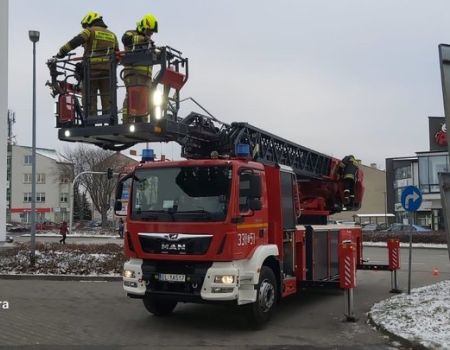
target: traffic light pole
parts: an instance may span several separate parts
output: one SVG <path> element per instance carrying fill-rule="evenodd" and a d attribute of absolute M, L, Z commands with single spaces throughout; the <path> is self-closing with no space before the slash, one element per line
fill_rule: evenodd
<path fill-rule="evenodd" d="M 69 234 L 71 234 L 72 233 L 73 219 L 74 196 L 74 186 L 76 182 L 81 175 L 90 174 L 96 174 L 107 175 L 109 178 L 109 174 L 110 170 L 108 169 L 109 170 L 104 172 L 86 171 L 82 172 L 77 175 L 73 180 L 70 186 L 70 198 L 69 219 L 69 225 L 68 230 L 69 228 Z"/>

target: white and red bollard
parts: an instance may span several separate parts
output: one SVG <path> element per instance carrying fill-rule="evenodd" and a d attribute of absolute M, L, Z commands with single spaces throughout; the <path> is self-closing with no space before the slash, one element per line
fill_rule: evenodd
<path fill-rule="evenodd" d="M 400 243 L 398 239 L 389 239 L 387 243 L 388 249 L 388 253 L 389 269 L 391 272 L 391 288 L 390 293 L 399 293 L 403 292 L 398 288 L 397 276 L 397 272 L 400 268 Z"/>
<path fill-rule="evenodd" d="M 345 316 L 347 321 L 352 322 L 356 321 L 353 308 L 353 290 L 356 286 L 356 248 L 354 244 L 350 241 L 343 241 L 339 246 L 339 261 L 340 287 L 345 290 Z"/>

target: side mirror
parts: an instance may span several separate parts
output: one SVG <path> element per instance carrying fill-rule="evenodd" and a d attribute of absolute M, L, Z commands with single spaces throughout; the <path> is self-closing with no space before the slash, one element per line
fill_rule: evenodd
<path fill-rule="evenodd" d="M 117 212 L 122 210 L 122 202 L 118 200 L 116 200 L 114 206 L 114 211 Z M 117 213 L 116 214 L 117 216 Z"/>
<path fill-rule="evenodd" d="M 253 211 L 257 211 L 262 209 L 262 204 L 260 199 L 256 198 L 250 198 L 248 201 L 249 209 Z"/>
<path fill-rule="evenodd" d="M 117 185 L 116 190 L 115 196 L 116 202 L 122 198 L 123 186 L 123 181 L 119 181 Z"/>
<path fill-rule="evenodd" d="M 250 175 L 250 182 L 249 197 L 252 198 L 260 198 L 261 196 L 261 177 L 256 175 L 252 175 L 251 177 Z"/>
<path fill-rule="evenodd" d="M 117 184 L 115 196 L 114 211 L 116 216 L 126 216 L 127 214 L 127 205 L 129 193 L 128 194 L 129 188 L 129 186 L 123 184 L 127 182 L 127 181 L 131 181 L 131 177 L 132 175 L 131 174 L 126 176 L 119 180 L 118 184 Z"/>

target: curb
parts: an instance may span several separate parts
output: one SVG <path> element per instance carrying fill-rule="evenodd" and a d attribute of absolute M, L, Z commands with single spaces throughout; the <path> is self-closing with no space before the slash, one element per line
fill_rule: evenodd
<path fill-rule="evenodd" d="M 426 243 L 414 243 L 413 242 L 412 247 L 416 249 L 433 249 L 446 250 L 448 249 L 447 245 L 443 244 L 440 246 L 436 246 L 436 244 L 433 246 L 426 246 Z M 385 246 L 378 244 L 380 242 L 376 242 L 366 241 L 367 242 L 363 242 L 363 247 L 387 248 L 387 246 Z M 405 243 L 401 242 L 400 244 L 400 248 L 409 248 L 409 243 Z M 386 242 L 381 242 L 384 243 Z"/>
<path fill-rule="evenodd" d="M 368 312 L 367 315 L 368 319 L 368 323 L 378 331 L 386 335 L 390 338 L 395 341 L 397 341 L 409 349 L 425 350 L 429 350 L 429 348 L 418 342 L 409 340 L 389 331 L 383 326 L 378 324 L 374 321 L 372 317 L 371 312 Z"/>
<path fill-rule="evenodd" d="M 92 276 L 70 275 L 44 275 L 22 274 L 0 274 L 0 280 L 38 280 L 61 281 L 102 281 L 109 282 L 122 281 L 122 276 L 114 276 L 104 275 Z"/>

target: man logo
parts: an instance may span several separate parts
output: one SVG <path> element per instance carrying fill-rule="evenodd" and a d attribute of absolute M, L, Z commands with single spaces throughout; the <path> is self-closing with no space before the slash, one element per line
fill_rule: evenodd
<path fill-rule="evenodd" d="M 169 234 L 166 236 L 166 240 L 167 239 L 171 241 L 176 241 L 178 240 L 178 236 L 180 235 L 173 233 Z"/>
<path fill-rule="evenodd" d="M 174 251 L 181 252 L 186 251 L 186 246 L 185 244 L 175 243 L 162 243 L 161 246 L 161 250 L 168 251 Z"/>

